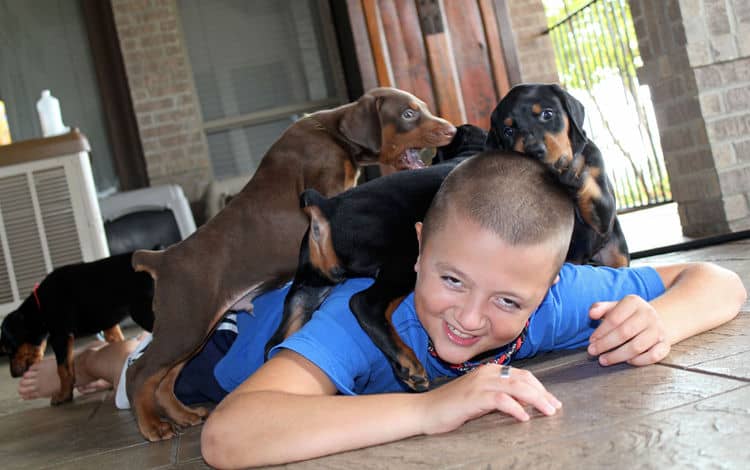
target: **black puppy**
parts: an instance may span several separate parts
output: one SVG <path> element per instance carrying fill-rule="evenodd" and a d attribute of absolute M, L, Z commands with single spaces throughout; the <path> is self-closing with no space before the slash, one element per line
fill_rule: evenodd
<path fill-rule="evenodd" d="M 4 318 L 0 338 L 0 349 L 10 356 L 10 369 L 12 377 L 19 377 L 32 365 L 42 359 L 48 338 L 56 357 L 61 389 L 52 396 L 51 404 L 56 405 L 73 400 L 74 374 L 72 357 L 74 338 L 94 334 L 103 330 L 108 342 L 124 340 L 118 324 L 128 313 L 138 325 L 151 332 L 153 326 L 154 316 L 152 311 L 153 279 L 146 273 L 134 272 L 131 263 L 132 253 L 125 253 L 92 262 L 73 264 L 60 267 L 49 273 L 20 306 Z"/>
<path fill-rule="evenodd" d="M 414 287 L 416 276 L 413 268 L 418 255 L 418 243 L 415 231 L 415 223 L 422 220 L 434 196 L 444 179 L 460 160 L 456 159 L 423 169 L 403 171 L 375 179 L 331 198 L 326 198 L 314 190 L 307 190 L 301 194 L 301 206 L 310 218 L 310 225 L 302 241 L 297 272 L 285 301 L 281 324 L 266 346 L 266 352 L 302 327 L 325 299 L 336 284 L 353 277 L 374 277 L 375 281 L 369 288 L 352 296 L 350 306 L 360 325 L 389 359 L 398 377 L 413 389 L 420 391 L 427 390 L 429 383 L 425 371 L 411 349 L 405 346 L 391 327 L 390 317 L 394 309 Z"/>
<path fill-rule="evenodd" d="M 418 255 L 418 245 L 414 225 L 422 220 L 436 192 L 447 175 L 464 157 L 480 152 L 487 132 L 468 124 L 459 127 L 451 143 L 438 149 L 431 168 L 404 171 L 375 179 L 328 199 L 313 190 L 306 190 L 300 197 L 301 206 L 310 219 L 310 225 L 302 240 L 297 271 L 285 301 L 281 324 L 266 346 L 266 352 L 302 327 L 325 299 L 335 285 L 351 277 L 374 277 L 375 281 L 369 288 L 353 296 L 350 301 L 350 306 L 362 328 L 389 359 L 397 376 L 414 390 L 422 391 L 430 387 L 426 373 L 411 349 L 405 346 L 390 326 L 390 315 L 403 298 L 413 289 L 416 278 L 413 267 Z"/>
<path fill-rule="evenodd" d="M 592 141 L 588 139 L 583 129 L 584 109 L 582 104 L 556 84 L 524 84 L 515 86 L 498 104 L 491 116 L 491 126 L 487 139 L 486 148 L 493 149 L 515 150 L 544 162 L 573 193 L 577 200 L 576 220 L 573 237 L 567 257 L 569 261 L 580 264 L 590 263 L 618 267 L 629 265 L 630 257 L 625 238 L 616 215 L 616 204 L 612 185 L 604 169 L 604 162 L 601 153 Z"/>

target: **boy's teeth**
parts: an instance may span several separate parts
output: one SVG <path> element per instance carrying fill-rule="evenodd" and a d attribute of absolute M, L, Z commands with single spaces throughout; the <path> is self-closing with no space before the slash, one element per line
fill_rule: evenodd
<path fill-rule="evenodd" d="M 472 335 L 463 333 L 459 331 L 455 328 L 452 325 L 448 324 L 448 328 L 449 328 L 451 332 L 458 336 L 462 338 L 470 338 L 474 336 Z"/>

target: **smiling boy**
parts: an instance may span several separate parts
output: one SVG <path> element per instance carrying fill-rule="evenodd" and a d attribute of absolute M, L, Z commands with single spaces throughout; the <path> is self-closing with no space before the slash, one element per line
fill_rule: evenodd
<path fill-rule="evenodd" d="M 214 371 L 218 384 L 230 392 L 209 417 L 202 432 L 202 452 L 208 464 L 219 467 L 239 467 L 290 462 L 387 442 L 415 435 L 448 432 L 469 420 L 497 410 L 528 421 L 524 403 L 552 416 L 562 404 L 529 372 L 500 365 L 541 352 L 585 346 L 604 365 L 625 362 L 642 366 L 662 360 L 676 342 L 732 319 L 747 296 L 737 275 L 710 263 L 619 269 L 563 265 L 573 226 L 573 205 L 568 195 L 550 177 L 538 162 L 512 153 L 484 153 L 459 165 L 445 181 L 423 223 L 415 227 L 420 244 L 415 291 L 395 311 L 390 322 L 424 365 L 433 383 L 443 377 L 456 379 L 422 394 L 408 393 L 394 375 L 387 360 L 362 331 L 347 304 L 352 294 L 370 286 L 371 280 L 355 279 L 338 286 L 305 327 L 271 351 L 271 358 L 263 364 L 263 346 L 279 322 L 284 290 L 272 292 L 254 300 L 254 315 L 238 315 L 239 336 Z"/>

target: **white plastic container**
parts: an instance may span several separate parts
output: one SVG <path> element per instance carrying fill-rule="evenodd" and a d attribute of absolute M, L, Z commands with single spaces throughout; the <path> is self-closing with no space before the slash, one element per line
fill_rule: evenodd
<path fill-rule="evenodd" d="M 43 136 L 45 137 L 63 134 L 68 132 L 69 128 L 63 124 L 59 100 L 50 94 L 50 90 L 42 90 L 41 97 L 36 104 Z"/>
<path fill-rule="evenodd" d="M 0 145 L 6 145 L 12 143 L 12 141 L 8 123 L 6 113 L 4 101 L 0 100 Z"/>

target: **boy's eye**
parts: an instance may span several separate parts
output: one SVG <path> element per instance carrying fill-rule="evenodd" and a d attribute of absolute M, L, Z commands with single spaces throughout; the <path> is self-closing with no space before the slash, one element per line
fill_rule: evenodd
<path fill-rule="evenodd" d="M 449 286 L 450 287 L 460 287 L 462 282 L 458 279 L 454 277 L 446 275 L 442 276 L 441 277 L 441 278 L 445 284 Z"/>
<path fill-rule="evenodd" d="M 507 310 L 510 309 L 518 309 L 520 308 L 519 304 L 511 299 L 503 297 L 501 297 L 496 299 L 496 303 L 499 307 Z"/>

